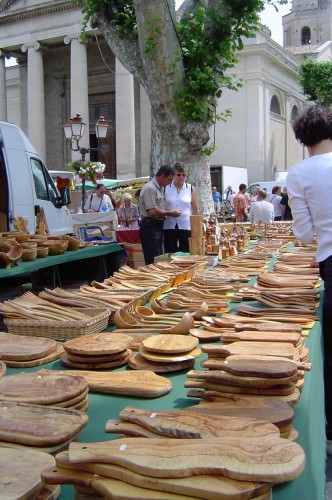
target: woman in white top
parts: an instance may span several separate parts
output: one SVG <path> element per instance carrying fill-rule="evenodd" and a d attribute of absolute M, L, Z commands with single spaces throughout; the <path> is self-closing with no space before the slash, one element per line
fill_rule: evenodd
<path fill-rule="evenodd" d="M 90 195 L 87 200 L 84 206 L 85 212 L 107 212 L 114 209 L 113 205 L 110 198 L 106 193 L 106 188 L 104 184 L 97 184 L 96 188 L 95 193 Z"/>
<path fill-rule="evenodd" d="M 132 202 L 132 195 L 129 193 L 124 193 L 122 198 L 124 202 L 118 209 L 118 220 L 120 225 L 122 229 L 139 229 L 138 221 L 139 219 L 139 210 L 137 205 Z"/>
<path fill-rule="evenodd" d="M 174 164 L 175 175 L 171 184 L 166 186 L 164 192 L 166 205 L 166 209 L 174 208 L 181 210 L 181 215 L 177 217 L 168 216 L 164 222 L 164 249 L 166 253 L 173 253 L 178 251 L 183 252 L 189 252 L 190 222 L 190 215 L 199 215 L 199 210 L 197 193 L 194 187 L 186 182 L 186 173 L 182 164 L 178 163 Z"/>

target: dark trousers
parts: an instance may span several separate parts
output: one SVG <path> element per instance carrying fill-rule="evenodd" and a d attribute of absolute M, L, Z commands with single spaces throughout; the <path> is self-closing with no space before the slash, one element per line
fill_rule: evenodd
<path fill-rule="evenodd" d="M 274 221 L 281 221 L 281 216 L 276 216 L 275 218 L 274 216 Z"/>
<path fill-rule="evenodd" d="M 179 229 L 177 225 L 176 225 L 175 229 L 164 229 L 164 241 L 165 253 L 174 253 L 178 251 L 183 252 L 189 253 L 189 238 L 191 234 L 190 230 L 185 230 Z"/>
<path fill-rule="evenodd" d="M 163 237 L 163 221 L 156 220 L 148 218 L 143 218 L 139 229 L 139 233 L 143 251 L 145 263 L 146 265 L 154 263 L 154 257 L 164 254 Z"/>
<path fill-rule="evenodd" d="M 323 317 L 322 320 L 322 327 L 324 351 L 324 370 L 325 402 L 326 426 L 327 438 L 332 441 L 332 256 L 330 256 L 319 264 L 321 278 L 324 280 Z"/>

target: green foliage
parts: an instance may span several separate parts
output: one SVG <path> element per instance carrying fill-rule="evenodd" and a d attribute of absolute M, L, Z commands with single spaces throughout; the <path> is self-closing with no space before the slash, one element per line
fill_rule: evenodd
<path fill-rule="evenodd" d="M 313 101 L 325 106 L 330 107 L 332 103 L 332 61 L 317 62 L 309 59 L 306 59 L 301 62 L 299 72 L 299 80 L 303 93 L 309 101 Z"/>

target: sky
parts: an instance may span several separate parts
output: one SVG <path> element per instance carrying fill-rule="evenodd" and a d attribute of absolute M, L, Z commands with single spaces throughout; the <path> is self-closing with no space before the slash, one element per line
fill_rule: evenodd
<path fill-rule="evenodd" d="M 290 1 L 287 5 L 283 5 L 278 7 L 279 12 L 276 12 L 275 8 L 271 5 L 267 5 L 265 9 L 261 15 L 261 20 L 262 24 L 266 25 L 270 28 L 271 32 L 271 37 L 278 43 L 282 46 L 282 16 L 290 12 L 291 6 Z M 16 64 L 16 59 L 6 60 L 6 66 Z M 183 0 L 175 0 L 176 8 L 177 10 L 181 4 L 182 4 Z"/>

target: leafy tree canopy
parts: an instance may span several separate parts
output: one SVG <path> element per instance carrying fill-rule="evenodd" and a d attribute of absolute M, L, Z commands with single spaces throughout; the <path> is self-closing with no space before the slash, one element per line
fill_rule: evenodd
<path fill-rule="evenodd" d="M 299 70 L 299 78 L 303 93 L 309 101 L 313 101 L 319 104 L 330 107 L 332 103 L 332 61 L 317 62 L 310 59 L 306 59 L 301 62 Z"/>

